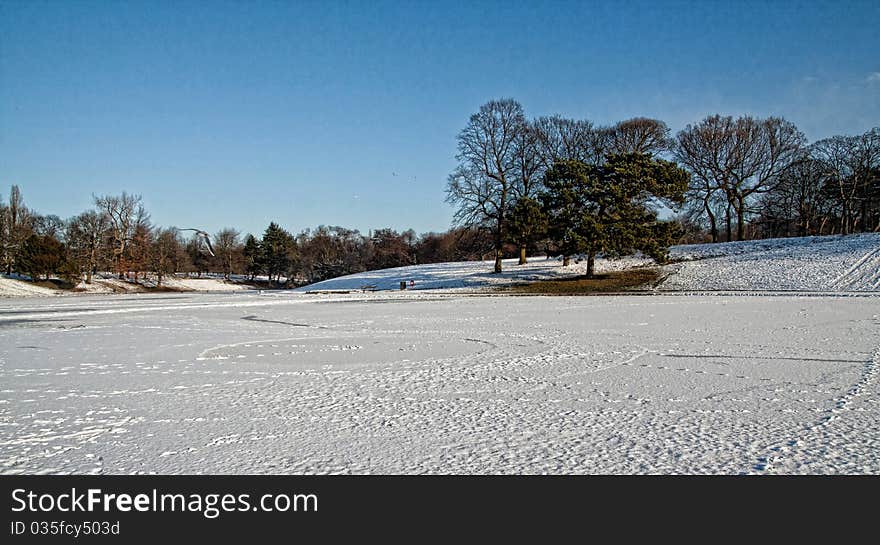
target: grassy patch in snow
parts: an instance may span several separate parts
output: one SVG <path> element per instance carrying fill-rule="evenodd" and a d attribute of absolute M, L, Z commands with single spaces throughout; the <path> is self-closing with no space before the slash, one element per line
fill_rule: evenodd
<path fill-rule="evenodd" d="M 584 295 L 622 292 L 649 289 L 660 280 L 660 271 L 656 268 L 639 268 L 593 275 L 592 280 L 582 276 L 558 280 L 541 281 L 510 287 L 507 291 L 518 293 L 553 295 Z"/>
<path fill-rule="evenodd" d="M 48 280 L 44 280 L 30 281 L 30 284 L 41 287 L 49 289 L 64 290 L 70 290 L 74 288 L 76 284 L 61 279 L 55 278 L 51 278 Z"/>

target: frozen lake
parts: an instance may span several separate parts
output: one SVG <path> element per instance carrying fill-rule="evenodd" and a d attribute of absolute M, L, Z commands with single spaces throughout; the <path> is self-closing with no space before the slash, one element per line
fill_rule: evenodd
<path fill-rule="evenodd" d="M 0 300 L 0 473 L 870 473 L 880 473 L 880 411 L 877 378 L 880 355 L 880 308 L 877 297 L 789 296 L 502 297 L 425 293 L 336 295 L 178 294 Z"/>

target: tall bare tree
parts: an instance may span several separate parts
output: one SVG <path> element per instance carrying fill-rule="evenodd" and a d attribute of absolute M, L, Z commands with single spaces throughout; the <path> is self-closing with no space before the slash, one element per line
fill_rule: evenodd
<path fill-rule="evenodd" d="M 871 203 L 878 201 L 878 174 L 880 174 L 880 128 L 875 128 L 857 137 L 853 148 L 852 159 L 853 185 L 855 185 L 858 203 L 858 217 L 851 220 L 851 228 L 854 229 L 858 226 L 862 232 L 871 230 L 870 222 L 871 208 Z"/>
<path fill-rule="evenodd" d="M 722 189 L 725 184 L 725 175 L 721 166 L 725 161 L 725 153 L 731 133 L 732 117 L 709 116 L 694 126 L 689 125 L 677 135 L 675 150 L 676 159 L 692 174 L 687 200 L 692 203 L 699 202 L 709 222 L 712 242 L 719 242 L 717 211 L 718 196 L 723 194 Z M 728 215 L 728 230 L 730 220 Z"/>
<path fill-rule="evenodd" d="M 241 261 L 243 247 L 239 240 L 240 232 L 232 228 L 226 228 L 214 234 L 214 241 L 213 245 L 216 256 L 221 266 L 225 280 L 230 280 L 230 275 L 236 268 L 237 264 Z"/>
<path fill-rule="evenodd" d="M 772 117 L 761 120 L 746 116 L 736 120 L 733 143 L 734 147 L 728 154 L 729 161 L 727 167 L 729 174 L 728 183 L 724 188 L 729 200 L 737 215 L 737 240 L 743 240 L 746 214 L 750 212 L 750 198 L 770 190 L 779 180 L 781 175 L 797 161 L 806 143 L 806 138 L 794 124 L 782 118 Z"/>
<path fill-rule="evenodd" d="M 4 204 L 2 195 L 0 195 L 0 264 L 5 270 L 6 266 L 6 255 L 9 236 L 7 223 L 8 207 Z"/>
<path fill-rule="evenodd" d="M 620 154 L 633 153 L 648 153 L 656 155 L 667 150 L 671 147 L 670 131 L 666 123 L 660 120 L 642 117 L 638 117 L 619 122 L 610 129 L 609 147 L 610 153 Z"/>
<path fill-rule="evenodd" d="M 705 211 L 711 216 L 710 204 L 719 191 L 723 194 L 727 204 L 725 214 L 728 240 L 732 240 L 732 220 L 735 215 L 737 223 L 737 239 L 742 240 L 745 235 L 745 221 L 754 197 L 770 190 L 782 174 L 798 160 L 806 140 L 802 133 L 791 123 L 781 118 L 756 119 L 748 116 L 735 119 L 729 116 L 714 115 L 706 118 L 695 126 L 689 125 L 678 134 L 675 151 L 677 159 L 692 173 L 691 193 L 701 195 L 705 204 Z"/>
<path fill-rule="evenodd" d="M 518 135 L 527 127 L 521 104 L 511 99 L 492 100 L 483 105 L 478 112 L 472 115 L 467 125 L 458 136 L 458 166 L 450 176 L 447 191 L 447 201 L 458 207 L 454 219 L 461 224 L 482 226 L 490 230 L 493 236 L 495 257 L 494 272 L 502 272 L 503 245 L 505 241 L 507 217 L 514 199 L 512 192 L 516 179 L 516 152 Z"/>
<path fill-rule="evenodd" d="M 148 255 L 148 262 L 149 266 L 157 276 L 157 286 L 161 286 L 165 276 L 176 272 L 177 260 L 182 244 L 177 230 L 173 228 L 160 229 L 151 243 Z"/>
<path fill-rule="evenodd" d="M 76 261 L 86 273 L 86 283 L 91 285 L 93 276 L 98 266 L 101 252 L 108 229 L 108 220 L 105 214 L 91 210 L 82 213 L 68 221 L 66 237 L 67 243 Z"/>
<path fill-rule="evenodd" d="M 541 232 L 540 226 L 527 224 L 533 219 L 538 220 L 534 213 L 537 204 L 536 200 L 542 187 L 542 176 L 545 169 L 540 150 L 540 132 L 534 123 L 527 122 L 522 129 L 516 134 L 514 149 L 514 182 L 512 187 L 513 199 L 510 213 L 513 214 L 517 207 L 522 203 L 517 218 L 520 236 L 514 237 L 519 247 L 519 265 L 527 263 L 527 248 L 531 235 L 521 236 L 526 233 Z M 529 203 L 536 205 L 533 208 Z"/>
<path fill-rule="evenodd" d="M 99 211 L 106 215 L 108 219 L 112 241 L 112 258 L 115 263 L 119 279 L 124 277 L 124 261 L 127 249 L 135 234 L 136 228 L 149 218 L 142 204 L 142 199 L 140 195 L 130 195 L 124 192 L 117 196 L 94 196 L 94 202 Z"/>

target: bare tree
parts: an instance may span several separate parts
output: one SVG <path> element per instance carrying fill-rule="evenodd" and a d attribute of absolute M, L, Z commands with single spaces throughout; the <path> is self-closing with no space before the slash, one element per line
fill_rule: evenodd
<path fill-rule="evenodd" d="M 157 286 L 161 286 L 165 276 L 176 272 L 177 260 L 178 255 L 182 246 L 177 230 L 173 228 L 168 228 L 159 230 L 151 244 L 148 259 L 149 266 L 157 274 Z"/>
<path fill-rule="evenodd" d="M 514 183 L 512 187 L 513 199 L 511 205 L 511 214 L 515 210 L 517 205 L 522 202 L 524 207 L 528 207 L 527 203 L 532 202 L 536 199 L 542 187 L 541 181 L 544 169 L 540 151 L 540 133 L 535 124 L 527 122 L 515 137 L 514 154 Z M 519 265 L 527 263 L 527 242 L 529 237 L 519 236 L 517 242 L 519 246 Z M 532 232 L 536 226 L 525 225 L 533 216 L 520 212 L 518 219 L 522 232 Z"/>
<path fill-rule="evenodd" d="M 544 170 L 551 169 L 554 163 L 565 160 L 576 160 L 591 164 L 593 155 L 591 147 L 597 142 L 592 137 L 596 131 L 591 122 L 584 120 L 574 120 L 557 116 L 537 118 L 532 124 L 536 137 L 536 143 Z"/>
<path fill-rule="evenodd" d="M 732 118 L 723 118 L 717 115 L 708 117 L 695 126 L 688 125 L 685 129 L 678 133 L 674 150 L 676 158 L 692 174 L 688 195 L 688 202 L 699 202 L 709 222 L 712 242 L 719 242 L 717 211 L 718 198 L 725 183 L 724 172 L 721 166 L 725 161 L 725 151 L 728 147 L 727 142 L 730 138 Z"/>
<path fill-rule="evenodd" d="M 729 173 L 728 182 L 724 189 L 737 215 L 737 240 L 744 240 L 745 217 L 749 210 L 749 198 L 770 190 L 784 172 L 797 161 L 807 140 L 794 124 L 782 118 L 771 117 L 763 120 L 747 117 L 737 118 L 733 143 L 734 147 L 728 154 L 729 161 L 726 167 Z"/>
<path fill-rule="evenodd" d="M 145 279 L 151 264 L 151 254 L 155 239 L 155 234 L 149 222 L 138 222 L 135 227 L 134 233 L 127 247 L 124 262 L 126 270 L 133 272 L 134 281 L 137 282 L 142 271 Z"/>
<path fill-rule="evenodd" d="M 767 206 L 786 207 L 782 218 L 791 221 L 794 233 L 785 232 L 799 236 L 805 236 L 816 233 L 821 235 L 830 217 L 830 204 L 824 185 L 828 175 L 828 170 L 822 162 L 806 154 L 802 158 L 793 164 L 781 177 L 773 192 L 767 193 Z"/>
<path fill-rule="evenodd" d="M 9 212 L 9 208 L 4 204 L 2 196 L 0 196 L 0 264 L 5 269 L 7 265 L 6 258 L 10 235 L 8 231 L 7 219 Z"/>
<path fill-rule="evenodd" d="M 235 269 L 237 264 L 241 259 L 241 255 L 243 247 L 239 240 L 240 232 L 232 228 L 225 228 L 214 235 L 214 243 L 213 245 L 216 256 L 221 265 L 225 279 L 230 280 L 230 275 Z"/>
<path fill-rule="evenodd" d="M 851 220 L 851 229 L 855 229 L 858 224 L 862 232 L 871 230 L 870 224 L 871 200 L 877 201 L 878 170 L 880 172 L 880 128 L 875 128 L 855 138 L 855 144 L 853 148 L 852 159 L 853 184 L 856 188 L 856 192 L 858 203 L 858 217 Z"/>
<path fill-rule="evenodd" d="M 722 192 L 726 200 L 726 215 L 727 240 L 732 240 L 732 220 L 735 215 L 737 222 L 737 239 L 742 240 L 745 235 L 745 220 L 754 197 L 770 190 L 784 172 L 799 158 L 805 142 L 805 137 L 793 124 L 783 119 L 773 117 L 761 120 L 746 116 L 736 119 L 714 115 L 706 118 L 695 126 L 688 126 L 678 134 L 675 151 L 677 159 L 694 175 L 690 193 L 702 196 L 706 213 L 714 224 L 710 205 L 718 192 Z"/>
<path fill-rule="evenodd" d="M 112 253 L 112 258 L 116 265 L 117 273 L 121 279 L 124 274 L 124 260 L 126 252 L 138 226 L 147 221 L 149 217 L 142 204 L 142 199 L 140 195 L 130 195 L 125 192 L 117 196 L 93 196 L 96 207 L 108 218 L 110 233 L 113 242 Z"/>
<path fill-rule="evenodd" d="M 492 100 L 483 105 L 477 113 L 471 116 L 468 124 L 458 136 L 458 166 L 450 176 L 447 191 L 447 201 L 458 206 L 454 219 L 461 224 L 487 227 L 493 234 L 495 259 L 494 272 L 502 272 L 502 254 L 507 218 L 513 200 L 512 189 L 516 180 L 516 144 L 518 136 L 527 126 L 521 105 L 512 99 Z"/>
<path fill-rule="evenodd" d="M 105 214 L 94 211 L 87 211 L 71 219 L 68 223 L 66 237 L 67 243 L 74 255 L 75 260 L 86 270 L 86 283 L 91 285 L 93 276 L 98 266 L 101 250 L 108 230 L 108 220 Z"/>
<path fill-rule="evenodd" d="M 672 144 L 669 127 L 662 121 L 643 117 L 636 117 L 618 123 L 611 128 L 609 138 L 609 152 L 617 154 L 634 153 L 643 153 L 658 154 L 668 150 Z"/>

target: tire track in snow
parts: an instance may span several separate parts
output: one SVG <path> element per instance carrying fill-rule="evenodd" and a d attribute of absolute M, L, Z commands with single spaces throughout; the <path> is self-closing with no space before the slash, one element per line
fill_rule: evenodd
<path fill-rule="evenodd" d="M 834 280 L 830 283 L 833 289 L 850 288 L 860 289 L 859 284 L 863 285 L 861 289 L 866 289 L 869 285 L 873 290 L 880 286 L 880 247 L 867 252 L 848 269 Z"/>
<path fill-rule="evenodd" d="M 880 346 L 873 353 L 871 358 L 863 366 L 860 378 L 845 394 L 835 400 L 833 406 L 825 411 L 824 416 L 818 421 L 803 428 L 796 437 L 769 449 L 768 453 L 758 457 L 748 474 L 766 474 L 772 471 L 775 465 L 782 461 L 786 456 L 793 454 L 800 446 L 807 446 L 808 439 L 815 439 L 815 435 L 822 435 L 828 425 L 837 419 L 842 412 L 847 411 L 855 399 L 862 395 L 875 383 L 880 372 Z M 826 439 L 820 442 L 827 446 L 831 442 Z"/>

